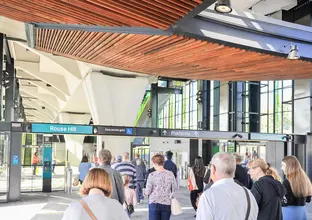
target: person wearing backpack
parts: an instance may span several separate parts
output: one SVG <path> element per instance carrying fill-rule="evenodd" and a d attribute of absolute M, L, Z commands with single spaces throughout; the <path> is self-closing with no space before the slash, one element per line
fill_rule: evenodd
<path fill-rule="evenodd" d="M 133 189 L 129 188 L 129 184 L 131 180 L 131 178 L 127 175 L 122 175 L 123 184 L 124 184 L 125 197 L 125 201 L 123 205 L 124 208 L 130 219 L 131 217 L 131 215 L 134 211 L 134 206 L 135 206 L 137 202 L 136 195 L 135 191 Z"/>

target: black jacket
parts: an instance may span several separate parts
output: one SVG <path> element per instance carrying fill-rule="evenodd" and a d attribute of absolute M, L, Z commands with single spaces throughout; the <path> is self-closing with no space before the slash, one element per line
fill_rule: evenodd
<path fill-rule="evenodd" d="M 155 171 L 156 171 L 154 167 L 153 167 L 149 169 L 148 170 L 146 176 L 146 178 L 144 184 L 144 188 L 146 188 L 147 181 L 149 174 Z"/>
<path fill-rule="evenodd" d="M 258 220 L 282 220 L 282 213 L 281 204 L 283 197 L 285 194 L 285 190 L 283 186 L 280 182 L 275 180 L 272 176 L 264 176 L 254 183 L 252 188 L 251 191 L 253 194 L 258 204 L 259 209 Z"/>
<path fill-rule="evenodd" d="M 239 181 L 242 185 L 249 189 L 253 188 L 252 187 L 252 183 L 253 184 L 251 179 L 248 173 L 248 170 L 240 165 L 237 164 L 236 167 L 234 179 L 235 180 Z"/>
<path fill-rule="evenodd" d="M 311 196 L 305 197 L 295 197 L 293 193 L 291 188 L 290 183 L 286 178 L 283 182 L 283 186 L 284 186 L 286 191 L 285 196 L 282 202 L 282 206 L 305 206 L 306 202 L 311 202 Z"/>

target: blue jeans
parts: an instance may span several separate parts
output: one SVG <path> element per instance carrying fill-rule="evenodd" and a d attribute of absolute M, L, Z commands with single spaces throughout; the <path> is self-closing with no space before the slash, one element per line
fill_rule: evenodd
<path fill-rule="evenodd" d="M 166 205 L 155 203 L 151 203 L 153 204 L 149 204 L 149 220 L 169 220 L 171 215 L 171 205 Z"/>
<path fill-rule="evenodd" d="M 37 164 L 33 164 L 33 175 L 36 175 L 36 170 Z"/>
<path fill-rule="evenodd" d="M 308 218 L 307 211 L 305 206 L 285 206 L 287 207 L 282 207 L 283 219 L 284 220 L 308 220 Z"/>
<path fill-rule="evenodd" d="M 144 180 L 142 181 L 138 180 L 136 184 L 136 193 L 137 201 L 139 204 L 140 200 L 144 200 L 143 190 L 144 184 Z"/>

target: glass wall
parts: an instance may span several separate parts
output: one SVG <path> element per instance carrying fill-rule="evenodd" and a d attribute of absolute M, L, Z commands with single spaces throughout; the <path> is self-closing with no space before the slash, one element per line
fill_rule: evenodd
<path fill-rule="evenodd" d="M 293 133 L 292 120 L 293 80 L 285 80 L 283 81 L 261 81 L 260 96 L 260 131 L 263 133 Z M 196 98 L 196 95 L 198 91 L 198 81 L 190 81 L 185 83 L 182 94 L 172 94 L 159 114 L 158 124 L 160 128 L 185 129 L 197 129 L 198 119 L 198 108 L 202 105 L 198 105 Z M 220 84 L 210 81 L 211 85 L 210 98 L 210 130 L 213 130 L 215 122 L 217 130 L 222 131 L 228 131 L 228 123 L 230 111 L 229 106 L 229 82 L 220 82 Z M 243 82 L 243 83 L 242 90 L 237 95 L 242 97 L 242 111 L 239 116 L 242 117 L 242 130 L 249 133 L 249 114 L 257 114 L 249 111 L 249 81 Z"/>
<path fill-rule="evenodd" d="M 171 94 L 167 102 L 164 107 L 159 114 L 158 124 L 159 128 L 183 129 L 192 129 L 196 130 L 198 122 L 198 106 L 196 98 L 196 95 L 198 91 L 198 81 L 190 81 L 185 84 L 182 90 L 182 94 Z"/>
<path fill-rule="evenodd" d="M 292 127 L 292 88 L 293 84 L 292 80 L 286 80 L 282 81 L 261 81 L 261 110 L 260 118 L 261 124 L 260 128 L 262 133 L 292 133 L 293 128 Z"/>

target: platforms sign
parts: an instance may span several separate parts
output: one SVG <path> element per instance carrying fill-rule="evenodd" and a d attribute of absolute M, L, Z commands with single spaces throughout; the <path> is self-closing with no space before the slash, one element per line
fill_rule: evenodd
<path fill-rule="evenodd" d="M 37 123 L 33 123 L 31 126 L 31 132 L 36 133 L 42 133 L 61 134 L 93 134 L 93 128 L 92 126 L 84 125 L 64 124 L 53 124 Z"/>

